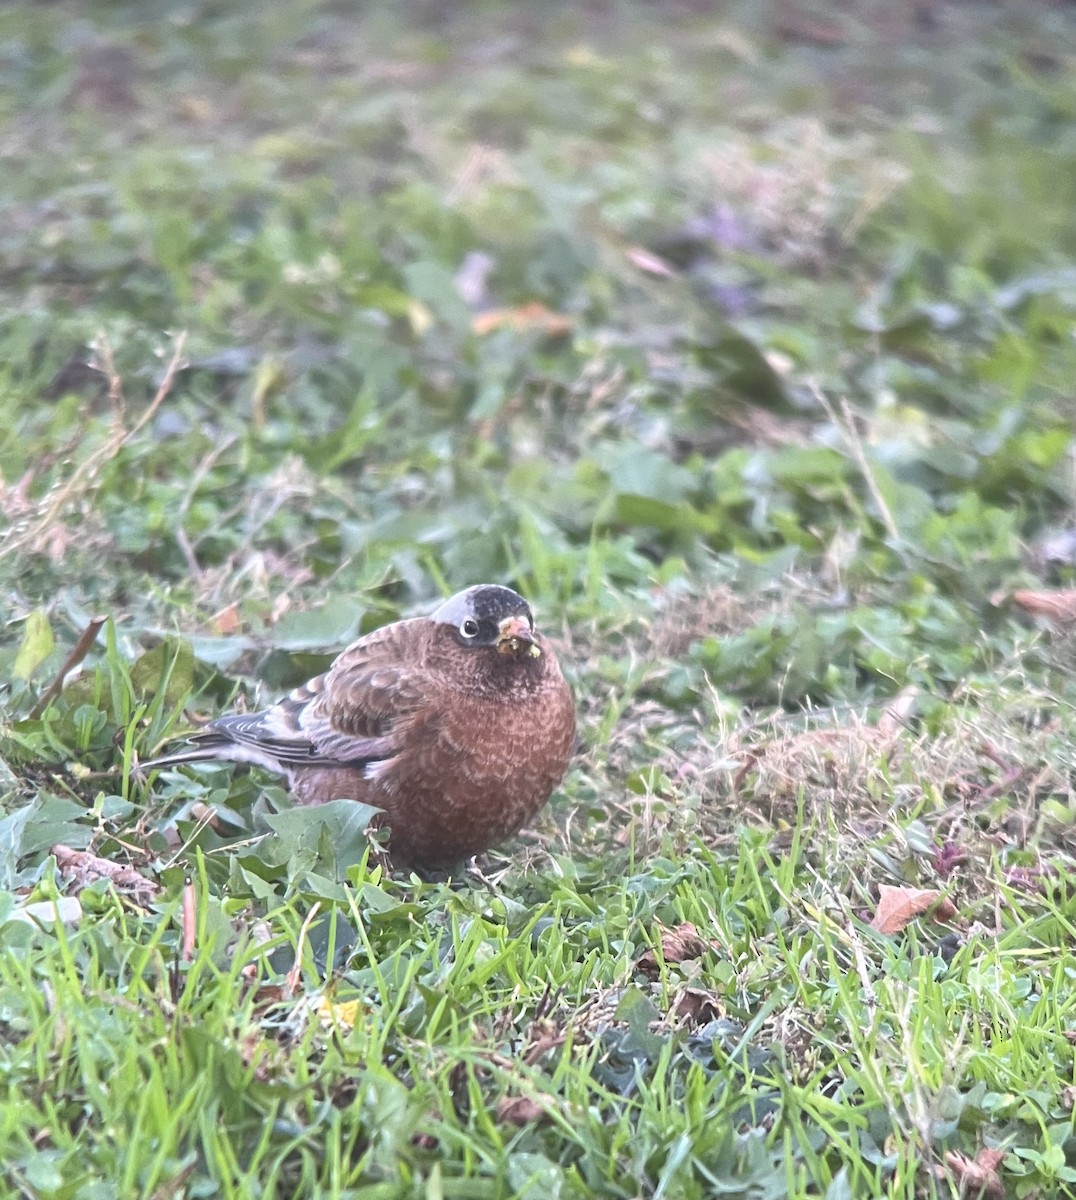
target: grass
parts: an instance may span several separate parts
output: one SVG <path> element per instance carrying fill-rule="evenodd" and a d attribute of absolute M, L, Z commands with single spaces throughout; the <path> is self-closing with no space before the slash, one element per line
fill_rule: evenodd
<path fill-rule="evenodd" d="M 835 16 L 781 5 L 551 6 L 537 15 L 494 4 L 356 11 L 312 0 L 277 12 L 202 5 L 27 6 L 0 14 L 2 88 L 0 442 L 0 1179 L 11 1196 L 809 1197 L 1054 1196 L 1073 1187 L 1073 690 L 1070 634 L 1028 614 L 1013 593 L 1052 594 L 1072 581 L 1073 184 L 1076 29 L 1063 5 L 844 6 Z M 347 639 L 484 578 L 519 586 L 556 642 L 577 696 L 583 744 L 561 792 L 526 834 L 451 885 L 384 873 L 348 804 L 298 811 L 270 777 L 215 768 L 142 779 L 136 764 L 227 705 L 264 702 L 321 669 Z M 882 887 L 934 889 L 950 902 L 880 933 Z M 94 879 L 82 849 L 130 873 Z"/>

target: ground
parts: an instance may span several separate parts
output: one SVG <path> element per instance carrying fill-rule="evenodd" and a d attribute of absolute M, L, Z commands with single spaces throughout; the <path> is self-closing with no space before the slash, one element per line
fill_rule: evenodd
<path fill-rule="evenodd" d="M 1076 377 L 1076 10 L 1066 3 L 576 4 L 76 4 L 58 0 L 0 12 L 0 395 L 0 1179 L 13 1197 L 655 1197 L 1055 1196 L 1076 1182 L 1073 955 L 1073 381 Z M 136 766 L 216 713 L 269 701 L 323 667 L 347 639 L 483 579 L 524 591 L 561 656 L 577 697 L 582 742 L 565 783 L 531 829 L 451 882 L 388 872 L 347 803 L 296 811 L 271 776 L 213 767 L 146 778 Z"/>

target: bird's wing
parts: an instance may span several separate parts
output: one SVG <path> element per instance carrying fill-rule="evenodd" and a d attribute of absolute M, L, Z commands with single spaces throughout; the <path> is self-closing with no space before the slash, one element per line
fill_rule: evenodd
<path fill-rule="evenodd" d="M 210 724 L 205 732 L 193 739 L 199 757 L 243 758 L 286 770 L 301 766 L 335 765 L 362 766 L 392 758 L 405 746 L 407 732 L 424 702 L 428 684 L 422 662 L 423 622 L 405 621 L 372 632 L 343 651 L 327 672 L 302 685 L 273 707 L 256 713 L 221 717 Z"/>

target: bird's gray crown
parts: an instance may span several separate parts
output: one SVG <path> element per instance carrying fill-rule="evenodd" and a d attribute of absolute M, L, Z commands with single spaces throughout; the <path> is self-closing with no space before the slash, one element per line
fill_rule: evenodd
<path fill-rule="evenodd" d="M 483 584 L 470 587 L 454 595 L 435 610 L 430 619 L 436 623 L 459 627 L 466 618 L 471 617 L 481 625 L 488 623 L 495 625 L 509 616 L 524 616 L 533 625 L 531 610 L 525 599 L 512 589 L 500 585 Z"/>

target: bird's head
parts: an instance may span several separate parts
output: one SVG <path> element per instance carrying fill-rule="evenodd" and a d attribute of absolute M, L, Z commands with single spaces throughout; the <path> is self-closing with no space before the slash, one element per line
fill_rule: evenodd
<path fill-rule="evenodd" d="M 534 631 L 533 614 L 524 598 L 511 589 L 497 585 L 484 584 L 474 586 L 458 593 L 442 604 L 430 617 L 434 623 L 451 627 L 458 642 L 466 647 L 495 649 L 498 653 L 520 659 L 539 658 L 542 652 Z"/>

